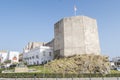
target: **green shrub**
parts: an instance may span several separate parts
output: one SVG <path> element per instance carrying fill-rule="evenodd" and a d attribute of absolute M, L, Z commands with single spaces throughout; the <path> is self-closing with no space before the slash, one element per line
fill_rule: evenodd
<path fill-rule="evenodd" d="M 120 74 L 108 74 L 104 75 L 100 74 L 66 74 L 60 73 L 58 74 L 54 73 L 50 73 L 43 75 L 45 74 L 37 73 L 0 73 L 0 78 L 32 78 L 36 77 L 37 78 L 44 78 L 42 77 L 49 78 L 73 78 L 71 77 L 76 78 L 82 78 L 80 77 L 85 78 L 89 78 L 92 77 L 90 78 L 95 77 L 120 77 Z"/>

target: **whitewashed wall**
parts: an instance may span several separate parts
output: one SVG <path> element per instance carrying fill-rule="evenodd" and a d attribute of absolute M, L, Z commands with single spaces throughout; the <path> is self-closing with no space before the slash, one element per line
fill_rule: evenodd
<path fill-rule="evenodd" d="M 46 62 L 53 60 L 54 56 L 53 53 L 53 49 L 50 47 L 44 46 L 40 46 L 40 47 L 32 49 L 32 50 L 26 53 L 23 53 L 23 59 L 26 63 L 27 62 L 28 65 L 35 65 L 44 64 Z M 51 55 L 50 56 L 50 54 L 51 54 Z"/>
<path fill-rule="evenodd" d="M 8 60 L 11 60 L 12 63 L 17 62 L 19 62 L 19 52 L 15 51 L 11 51 L 7 54 L 9 55 Z M 12 58 L 16 57 L 18 59 L 15 60 Z"/>
<path fill-rule="evenodd" d="M 2 63 L 7 60 L 8 54 L 7 52 L 0 52 L 0 63 Z"/>

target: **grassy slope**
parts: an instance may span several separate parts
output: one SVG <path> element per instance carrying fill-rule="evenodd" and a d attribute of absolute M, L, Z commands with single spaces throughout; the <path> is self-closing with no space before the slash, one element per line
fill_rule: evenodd
<path fill-rule="evenodd" d="M 35 70 L 40 73 L 49 73 L 50 72 L 49 69 L 45 68 L 43 67 L 45 66 L 40 66 L 42 65 L 38 66 L 28 66 L 29 69 L 31 69 Z"/>
<path fill-rule="evenodd" d="M 51 73 L 50 72 L 48 68 L 44 68 L 44 66 L 30 66 L 27 68 L 32 69 L 38 70 L 36 71 L 39 73 L 45 73 L 43 72 L 47 73 Z M 120 73 L 120 71 L 115 70 L 111 70 L 110 72 L 111 74 Z M 2 71 L 6 69 L 0 69 L 0 74 L 1 72 Z M 8 70 L 12 70 L 14 69 L 10 69 Z M 44 72 L 44 70 L 45 70 L 45 71 Z"/>
<path fill-rule="evenodd" d="M 120 71 L 115 70 L 111 70 L 111 74 L 120 73 Z"/>
<path fill-rule="evenodd" d="M 38 72 L 43 73 L 44 73 L 44 66 L 31 66 L 27 68 L 32 69 L 36 69 Z M 112 74 L 116 73 L 120 73 L 120 71 L 115 70 L 111 70 L 110 73 Z M 47 68 L 45 68 L 45 73 L 50 73 L 49 69 Z"/>

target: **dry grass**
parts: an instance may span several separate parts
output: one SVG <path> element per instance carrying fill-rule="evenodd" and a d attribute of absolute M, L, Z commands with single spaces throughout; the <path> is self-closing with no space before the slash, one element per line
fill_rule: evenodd
<path fill-rule="evenodd" d="M 45 65 L 46 68 L 50 68 L 48 69 L 53 73 L 109 73 L 110 71 L 110 65 L 108 57 L 100 55 L 96 55 L 90 54 L 91 55 L 85 54 L 81 55 L 80 55 L 69 57 L 63 58 L 54 60 Z"/>

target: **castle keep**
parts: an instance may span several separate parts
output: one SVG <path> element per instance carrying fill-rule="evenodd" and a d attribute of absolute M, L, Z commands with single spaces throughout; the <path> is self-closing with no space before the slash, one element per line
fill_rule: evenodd
<path fill-rule="evenodd" d="M 100 54 L 100 47 L 98 33 L 97 24 L 96 20 L 85 16 L 74 16 L 72 17 L 64 18 L 57 22 L 54 26 L 54 43 L 53 41 L 51 42 L 55 44 L 53 45 L 54 49 L 54 54 L 56 55 L 68 57 L 66 56 L 69 56 L 83 54 Z"/>
<path fill-rule="evenodd" d="M 54 39 L 51 41 L 47 43 L 35 43 L 30 44 L 25 47 L 24 52 L 28 51 L 32 49 L 41 45 L 44 46 L 48 46 L 52 48 L 53 48 L 53 50 L 54 58 L 61 57 L 66 57 L 74 55 L 87 54 L 95 54 L 97 55 L 101 53 L 100 48 L 98 33 L 97 24 L 96 20 L 92 18 L 85 16 L 72 16 L 74 17 L 69 17 L 61 19 L 61 20 L 54 24 Z"/>
<path fill-rule="evenodd" d="M 24 48 L 23 53 L 23 60 L 29 65 L 36 65 L 43 64 L 52 60 L 55 58 L 66 57 L 75 55 L 86 54 L 92 54 L 99 55 L 100 53 L 100 47 L 98 33 L 97 24 L 96 20 L 89 17 L 83 16 L 72 16 L 74 17 L 69 17 L 61 19 L 61 20 L 56 23 L 55 22 L 54 29 L 54 39 L 47 43 L 43 42 L 32 42 L 28 43 L 28 45 Z"/>

